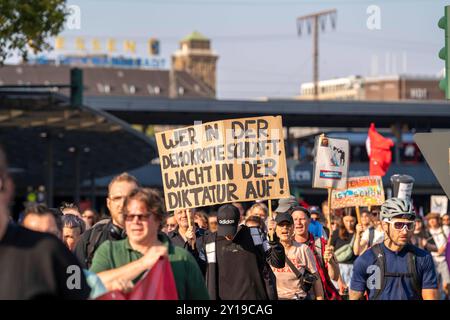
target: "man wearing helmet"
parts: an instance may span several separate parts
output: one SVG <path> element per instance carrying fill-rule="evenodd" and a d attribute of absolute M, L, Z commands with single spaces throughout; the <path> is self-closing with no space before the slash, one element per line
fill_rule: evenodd
<path fill-rule="evenodd" d="M 437 280 L 433 262 L 431 255 L 427 252 L 414 246 L 409 243 L 414 230 L 416 216 L 410 201 L 397 198 L 390 198 L 382 205 L 380 217 L 385 235 L 384 243 L 377 244 L 368 250 L 355 261 L 350 287 L 350 299 L 355 300 L 362 299 L 366 293 L 369 300 L 434 300 L 438 298 Z"/>

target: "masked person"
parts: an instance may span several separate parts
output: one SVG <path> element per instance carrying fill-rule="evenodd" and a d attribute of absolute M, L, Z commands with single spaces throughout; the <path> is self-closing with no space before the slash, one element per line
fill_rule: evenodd
<path fill-rule="evenodd" d="M 211 299 L 224 300 L 267 300 L 274 297 L 273 288 L 268 284 L 275 285 L 268 279 L 267 264 L 277 268 L 283 268 L 285 264 L 285 256 L 283 248 L 275 236 L 271 242 L 264 239 L 260 229 L 256 227 L 239 226 L 240 218 L 240 211 L 234 205 L 224 205 L 219 208 L 217 215 L 218 223 L 218 232 L 205 235 L 203 242 L 204 259 L 207 264 L 206 273 L 206 282 Z"/>

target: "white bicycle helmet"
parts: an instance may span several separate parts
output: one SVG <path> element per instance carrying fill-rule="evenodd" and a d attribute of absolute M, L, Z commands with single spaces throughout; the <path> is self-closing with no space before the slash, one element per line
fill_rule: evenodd
<path fill-rule="evenodd" d="M 385 201 L 381 208 L 380 217 L 382 221 L 385 220 L 390 220 L 395 217 L 398 218 L 403 218 L 411 220 L 415 220 L 416 216 L 414 209 L 410 201 L 398 198 L 391 198 Z"/>

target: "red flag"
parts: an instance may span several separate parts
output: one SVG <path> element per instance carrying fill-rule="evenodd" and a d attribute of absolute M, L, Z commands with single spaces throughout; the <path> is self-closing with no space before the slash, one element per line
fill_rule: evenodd
<path fill-rule="evenodd" d="M 134 287 L 132 291 L 128 293 L 124 293 L 118 290 L 109 292 L 97 298 L 96 300 L 178 300 L 178 295 L 175 281 L 170 263 L 167 257 L 161 257 L 156 263 L 151 270 L 144 275 Z"/>
<path fill-rule="evenodd" d="M 392 140 L 384 137 L 376 131 L 374 123 L 371 123 L 368 133 L 368 137 L 366 142 L 367 152 L 369 156 L 370 162 L 370 175 L 384 176 L 388 170 L 392 160 L 392 153 L 390 149 L 394 144 Z"/>

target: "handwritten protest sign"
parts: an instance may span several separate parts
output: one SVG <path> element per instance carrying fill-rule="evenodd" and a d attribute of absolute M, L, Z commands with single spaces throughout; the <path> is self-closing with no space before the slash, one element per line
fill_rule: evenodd
<path fill-rule="evenodd" d="M 157 133 L 156 136 L 161 166 L 166 206 L 167 210 L 184 209 L 232 202 L 284 198 L 290 195 L 286 166 L 282 121 L 281 115 L 218 121 Z"/>
<path fill-rule="evenodd" d="M 348 140 L 342 139 L 329 138 L 325 136 L 317 136 L 315 143 L 315 156 L 314 165 L 313 188 L 322 188 L 345 189 L 346 190 L 349 160 L 349 144 Z"/>
<path fill-rule="evenodd" d="M 448 199 L 446 196 L 432 195 L 430 199 L 430 212 L 439 213 L 441 216 L 446 214 L 447 213 L 448 203 Z"/>
<path fill-rule="evenodd" d="M 381 177 L 377 176 L 364 176 L 362 177 L 354 177 L 347 180 L 347 190 L 333 190 L 331 200 L 331 205 L 332 209 L 351 207 L 376 206 L 384 204 L 385 198 L 384 191 Z"/>

